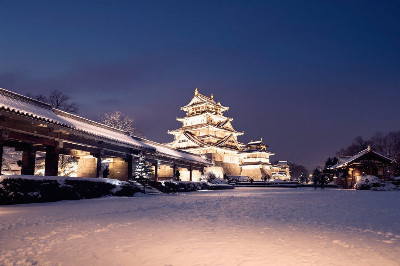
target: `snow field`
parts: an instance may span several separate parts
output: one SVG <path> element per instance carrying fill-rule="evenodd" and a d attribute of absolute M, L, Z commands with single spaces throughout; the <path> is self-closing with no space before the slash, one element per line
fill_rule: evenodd
<path fill-rule="evenodd" d="M 187 193 L 126 198 L 112 197 L 86 200 L 7 206 L 0 207 L 0 265 L 159 265 L 163 266 L 192 265 L 363 265 L 400 265 L 400 193 L 326 189 L 322 191 L 305 188 L 236 188 L 235 190 L 191 192 Z"/>

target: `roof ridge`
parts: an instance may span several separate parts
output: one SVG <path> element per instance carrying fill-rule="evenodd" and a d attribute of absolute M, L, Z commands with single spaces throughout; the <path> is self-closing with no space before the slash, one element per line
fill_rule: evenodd
<path fill-rule="evenodd" d="M 184 133 L 183 131 L 184 135 L 197 144 L 203 146 L 207 146 L 207 143 L 204 142 L 199 139 L 192 133 L 188 131 L 184 131 Z"/>
<path fill-rule="evenodd" d="M 368 153 L 373 153 L 390 161 L 395 162 L 395 160 L 389 158 L 373 150 L 372 150 L 370 146 L 367 147 L 367 148 L 363 150 L 356 154 L 357 155 L 352 156 L 343 162 L 342 163 L 338 163 L 335 165 L 330 168 L 334 168 L 333 169 L 346 165 L 351 162 Z"/>
<path fill-rule="evenodd" d="M 119 133 L 129 136 L 131 135 L 126 131 L 115 128 L 98 122 L 73 114 L 69 113 L 68 112 L 53 108 L 53 111 L 57 114 L 61 116 L 69 117 L 69 118 L 95 126 L 103 128 L 109 130 Z"/>
<path fill-rule="evenodd" d="M 4 96 L 8 97 L 21 101 L 32 104 L 39 107 L 46 109 L 51 110 L 53 109 L 51 105 L 47 103 L 34 99 L 30 97 L 13 92 L 2 88 L 0 88 L 0 94 L 4 95 Z"/>
<path fill-rule="evenodd" d="M 215 143 L 215 146 L 219 146 L 225 144 L 228 139 L 232 136 L 234 135 L 232 134 L 230 134 L 224 137 L 224 138 Z"/>

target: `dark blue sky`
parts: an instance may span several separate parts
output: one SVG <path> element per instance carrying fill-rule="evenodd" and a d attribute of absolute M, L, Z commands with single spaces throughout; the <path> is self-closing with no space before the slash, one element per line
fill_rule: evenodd
<path fill-rule="evenodd" d="M 354 137 L 358 135 L 368 138 L 376 131 L 400 130 L 400 1 L 164 1 L 34 1 L 2 0 L 0 4 L 0 87 L 23 94 L 28 92 L 48 94 L 53 89 L 64 91 L 80 106 L 80 116 L 96 120 L 99 114 L 118 109 L 136 119 L 136 124 L 150 139 L 160 142 L 169 142 L 174 138 L 166 132 L 181 126 L 174 118 L 185 116 L 179 108 L 189 102 L 196 88 L 204 95 L 214 94 L 215 99 L 231 109 L 225 115 L 234 118 L 233 127 L 246 133 L 238 139 L 243 142 L 262 138 L 276 154 L 271 160 L 288 160 L 311 168 L 324 163 L 325 159 L 341 148 L 350 144 Z"/>

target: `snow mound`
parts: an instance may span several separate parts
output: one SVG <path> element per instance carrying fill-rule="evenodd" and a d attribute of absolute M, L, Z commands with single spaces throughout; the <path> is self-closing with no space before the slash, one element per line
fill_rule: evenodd
<path fill-rule="evenodd" d="M 383 191 L 390 191 L 397 190 L 397 187 L 393 184 L 389 182 L 381 182 L 381 181 L 378 177 L 370 175 L 364 175 L 366 176 L 362 176 L 360 180 L 356 183 L 355 188 L 358 190 L 364 190 Z"/>
<path fill-rule="evenodd" d="M 222 179 L 216 178 L 214 179 L 212 179 L 208 181 L 209 183 L 214 184 L 227 184 L 227 181 Z"/>
<path fill-rule="evenodd" d="M 371 187 L 370 190 L 377 191 L 393 191 L 397 190 L 397 187 L 394 185 L 388 182 L 385 182 L 378 187 Z"/>

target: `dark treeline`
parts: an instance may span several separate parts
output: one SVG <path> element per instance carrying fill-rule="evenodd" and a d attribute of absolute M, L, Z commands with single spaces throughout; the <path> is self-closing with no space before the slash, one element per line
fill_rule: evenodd
<path fill-rule="evenodd" d="M 392 131 L 385 134 L 381 132 L 376 132 L 369 140 L 364 140 L 361 136 L 357 136 L 351 144 L 347 147 L 339 150 L 336 155 L 339 156 L 352 156 L 365 149 L 369 146 L 375 151 L 389 158 L 393 159 L 397 161 L 400 159 L 400 131 Z"/>
<path fill-rule="evenodd" d="M 291 179 L 300 181 L 302 183 L 308 183 L 309 179 L 309 172 L 303 165 L 299 165 L 294 163 L 288 162 L 290 171 Z"/>
<path fill-rule="evenodd" d="M 391 175 L 396 176 L 400 176 L 400 131 L 392 131 L 387 133 L 377 132 L 369 139 L 365 140 L 360 136 L 357 136 L 351 144 L 347 147 L 341 149 L 335 154 L 338 156 L 353 156 L 370 146 L 372 150 L 381 154 L 387 157 L 396 161 L 396 164 L 393 165 L 388 169 Z"/>

